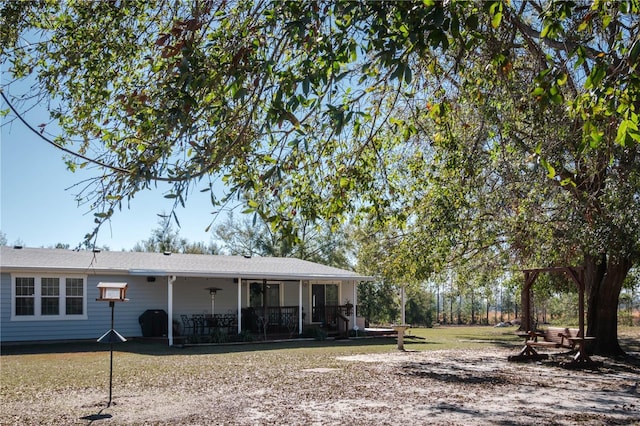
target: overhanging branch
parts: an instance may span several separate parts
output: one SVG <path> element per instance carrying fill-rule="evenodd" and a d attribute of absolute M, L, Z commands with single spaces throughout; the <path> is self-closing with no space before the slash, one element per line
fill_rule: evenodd
<path fill-rule="evenodd" d="M 131 171 L 116 166 L 110 165 L 93 158 L 88 157 L 84 155 L 69 149 L 48 138 L 41 133 L 30 124 L 26 120 L 18 111 L 5 95 L 4 91 L 0 90 L 0 95 L 19 120 L 30 130 L 39 137 L 56 148 L 75 157 L 80 158 L 91 163 L 120 173 L 131 174 Z"/>

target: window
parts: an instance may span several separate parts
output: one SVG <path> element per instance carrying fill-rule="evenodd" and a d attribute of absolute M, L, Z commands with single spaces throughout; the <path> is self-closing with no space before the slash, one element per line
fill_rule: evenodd
<path fill-rule="evenodd" d="M 250 282 L 250 306 L 256 308 L 268 306 L 269 307 L 280 307 L 280 284 L 273 282 Z"/>
<path fill-rule="evenodd" d="M 84 277 L 62 276 L 15 276 L 14 280 L 13 293 L 12 320 L 66 319 L 86 319 L 86 281 Z"/>
<path fill-rule="evenodd" d="M 41 278 L 41 315 L 59 315 L 60 289 L 59 278 Z"/>
<path fill-rule="evenodd" d="M 84 280 L 81 278 L 66 278 L 66 309 L 65 311 L 66 315 L 83 315 L 84 293 Z"/>
<path fill-rule="evenodd" d="M 15 283 L 15 312 L 16 316 L 34 315 L 35 283 L 34 278 L 18 277 Z"/>

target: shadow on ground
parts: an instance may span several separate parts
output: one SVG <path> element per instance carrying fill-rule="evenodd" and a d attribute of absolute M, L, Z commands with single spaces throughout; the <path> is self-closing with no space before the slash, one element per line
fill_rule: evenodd
<path fill-rule="evenodd" d="M 304 339 L 293 339 L 288 341 L 239 343 L 235 344 L 208 344 L 179 347 L 169 347 L 166 342 L 133 339 L 123 343 L 117 343 L 112 346 L 114 351 L 160 356 L 184 354 L 188 355 L 247 352 L 298 348 L 345 347 L 388 346 L 392 348 L 396 343 L 395 338 L 383 337 L 337 340 L 325 340 L 321 341 Z M 0 350 L 2 356 L 37 354 L 74 353 L 91 352 L 106 352 L 110 350 L 110 345 L 98 343 L 94 341 L 85 341 L 81 342 L 49 343 L 38 343 L 3 345 Z M 424 340 L 419 343 L 425 344 Z"/>

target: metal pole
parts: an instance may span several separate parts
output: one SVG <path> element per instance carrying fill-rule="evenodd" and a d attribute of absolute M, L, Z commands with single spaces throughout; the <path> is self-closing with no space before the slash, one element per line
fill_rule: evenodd
<path fill-rule="evenodd" d="M 109 391 L 109 399 L 107 407 L 110 407 L 112 400 L 112 396 L 113 362 L 113 338 L 111 338 L 110 345 L 110 368 Z M 109 302 L 111 309 L 111 330 L 114 330 L 114 312 L 115 302 Z"/>

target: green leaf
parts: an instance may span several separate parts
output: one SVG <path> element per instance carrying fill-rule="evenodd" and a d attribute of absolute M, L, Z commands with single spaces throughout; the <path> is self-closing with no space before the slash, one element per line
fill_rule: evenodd
<path fill-rule="evenodd" d="M 410 84 L 412 80 L 412 75 L 411 68 L 408 66 L 406 66 L 404 74 L 404 79 L 406 84 Z"/>
<path fill-rule="evenodd" d="M 493 28 L 497 28 L 500 24 L 503 16 L 503 13 L 501 12 L 497 12 L 493 17 L 491 23 Z"/>
<path fill-rule="evenodd" d="M 572 180 L 574 179 L 568 178 L 566 178 L 562 180 L 561 179 L 560 184 L 561 186 L 565 186 L 570 185 L 574 187 L 576 186 L 576 183 Z"/>
<path fill-rule="evenodd" d="M 606 75 L 606 70 L 603 66 L 597 65 L 593 67 L 593 68 L 585 83 L 585 87 L 587 89 L 596 87 L 599 85 Z"/>
<path fill-rule="evenodd" d="M 558 86 L 562 86 L 566 83 L 568 79 L 568 75 L 566 73 L 562 72 L 561 72 L 556 79 L 556 82 Z"/>
<path fill-rule="evenodd" d="M 640 55 L 640 38 L 637 38 L 631 48 L 629 54 L 629 61 L 632 66 L 636 66 L 638 64 L 638 60 Z"/>
<path fill-rule="evenodd" d="M 556 176 L 556 172 L 553 166 L 547 162 L 544 158 L 540 158 L 540 162 L 543 167 L 547 170 L 547 177 L 552 179 Z"/>
<path fill-rule="evenodd" d="M 467 19 L 466 21 L 466 25 L 469 29 L 474 31 L 477 30 L 479 21 L 478 20 L 478 15 L 476 14 L 471 14 Z"/>
<path fill-rule="evenodd" d="M 594 149 L 598 147 L 600 144 L 604 135 L 604 132 L 600 131 L 596 128 L 593 128 L 589 135 L 590 137 L 590 147 Z"/>
<path fill-rule="evenodd" d="M 622 146 L 626 146 L 627 138 L 629 138 L 637 142 L 640 142 L 640 134 L 637 123 L 632 120 L 623 120 L 620 125 L 618 129 L 617 134 L 615 141 Z"/>
<path fill-rule="evenodd" d="M 585 19 L 579 24 L 578 29 L 579 32 L 585 31 L 589 26 L 589 21 Z"/>
<path fill-rule="evenodd" d="M 549 32 L 550 30 L 550 25 L 548 25 L 544 27 L 541 32 L 540 35 L 541 38 L 545 38 Z"/>
<path fill-rule="evenodd" d="M 454 13 L 451 20 L 450 27 L 451 33 L 454 38 L 459 38 L 460 36 L 460 22 L 457 14 Z"/>
<path fill-rule="evenodd" d="M 623 120 L 618 128 L 617 134 L 616 137 L 615 142 L 624 147 L 626 143 L 626 139 L 628 131 L 628 120 Z"/>
<path fill-rule="evenodd" d="M 398 62 L 397 66 L 390 76 L 393 79 L 399 79 L 404 76 L 404 73 L 406 68 L 406 64 L 402 62 Z"/>
<path fill-rule="evenodd" d="M 538 96 L 543 96 L 545 93 L 545 89 L 542 87 L 538 86 L 533 90 L 532 95 L 537 97 Z"/>

